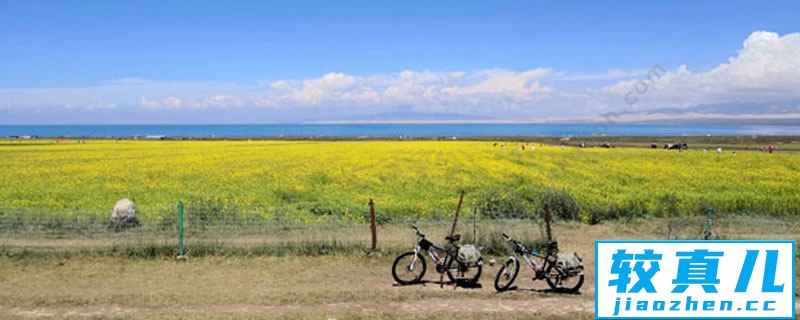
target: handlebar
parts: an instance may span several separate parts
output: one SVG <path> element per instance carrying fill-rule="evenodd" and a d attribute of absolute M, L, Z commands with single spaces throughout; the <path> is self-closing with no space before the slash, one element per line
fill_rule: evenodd
<path fill-rule="evenodd" d="M 502 233 L 502 235 L 505 239 L 507 242 L 515 244 L 522 244 L 519 241 L 514 239 L 508 235 L 504 233 Z"/>
<path fill-rule="evenodd" d="M 414 230 L 416 235 L 423 238 L 426 236 L 420 232 L 419 228 L 416 228 L 418 227 L 412 225 L 412 229 Z"/>
<path fill-rule="evenodd" d="M 527 253 L 531 252 L 524 245 L 521 241 L 514 239 L 508 235 L 502 232 L 502 236 L 506 239 L 506 241 L 510 243 L 516 247 L 516 250 Z"/>
<path fill-rule="evenodd" d="M 524 246 L 524 244 L 520 241 L 512 238 L 508 235 L 502 232 L 502 236 L 506 239 L 506 241 L 515 246 L 519 253 L 520 252 L 529 253 L 533 255 L 538 257 L 542 257 L 542 255 L 536 251 L 530 250 Z M 558 251 L 558 244 L 556 241 L 552 241 L 545 246 L 545 249 L 548 255 L 551 255 Z"/>

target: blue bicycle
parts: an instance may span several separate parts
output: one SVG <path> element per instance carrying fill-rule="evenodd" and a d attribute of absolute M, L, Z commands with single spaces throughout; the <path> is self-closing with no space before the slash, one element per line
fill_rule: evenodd
<path fill-rule="evenodd" d="M 494 284 L 495 288 L 498 292 L 509 290 L 514 282 L 519 272 L 520 264 L 517 255 L 521 256 L 529 267 L 534 270 L 533 281 L 540 280 L 545 280 L 550 288 L 554 291 L 572 293 L 578 292 L 584 281 L 584 277 L 583 266 L 581 257 L 577 253 L 559 254 L 557 242 L 552 242 L 547 245 L 546 252 L 544 256 L 537 252 L 526 248 L 520 241 L 514 239 L 504 233 L 503 236 L 513 247 L 513 253 L 503 265 L 496 276 Z M 533 257 L 539 258 L 539 264 Z"/>

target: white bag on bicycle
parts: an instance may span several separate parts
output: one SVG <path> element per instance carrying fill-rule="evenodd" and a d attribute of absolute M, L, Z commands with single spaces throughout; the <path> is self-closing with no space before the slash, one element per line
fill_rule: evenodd
<path fill-rule="evenodd" d="M 576 252 L 569 252 L 567 253 L 558 253 L 557 258 L 557 266 L 564 270 L 570 276 L 574 276 L 583 273 L 584 267 L 581 256 Z"/>
<path fill-rule="evenodd" d="M 476 266 L 481 263 L 481 254 L 478 248 L 473 245 L 466 244 L 468 245 L 463 245 L 459 248 L 457 256 L 458 261 L 467 266 L 472 267 Z"/>

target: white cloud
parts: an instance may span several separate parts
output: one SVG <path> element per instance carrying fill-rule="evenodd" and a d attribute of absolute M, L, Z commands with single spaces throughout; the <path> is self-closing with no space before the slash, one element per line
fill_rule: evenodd
<path fill-rule="evenodd" d="M 143 96 L 142 98 L 141 96 L 140 103 L 141 107 L 146 108 L 157 108 L 161 107 L 161 103 L 158 101 L 152 100 L 148 98 Z"/>
<path fill-rule="evenodd" d="M 685 66 L 680 66 L 676 71 L 662 72 L 650 79 L 644 77 L 634 80 L 625 81 L 603 88 L 602 94 L 622 96 L 633 93 L 639 107 L 644 109 L 660 107 L 683 106 L 734 101 L 793 99 L 800 98 L 800 32 L 781 36 L 775 33 L 759 31 L 751 34 L 744 42 L 743 47 L 738 54 L 710 71 L 699 73 L 692 72 Z"/>
<path fill-rule="evenodd" d="M 218 107 L 222 108 L 233 107 L 239 107 L 242 105 L 240 100 L 230 95 L 226 95 L 222 94 L 223 95 L 218 95 L 205 98 L 199 105 L 201 107 Z"/>
<path fill-rule="evenodd" d="M 251 84 L 184 82 L 158 82 L 137 78 L 120 79 L 96 86 L 73 88 L 0 89 L 0 109 L 49 108 L 95 109 L 108 108 L 180 109 L 225 109 L 227 113 L 243 107 L 266 108 L 301 113 L 310 108 L 331 110 L 343 114 L 354 111 L 376 111 L 397 109 L 434 112 L 452 112 L 495 117 L 588 116 L 610 111 L 637 110 L 664 107 L 677 107 L 729 101 L 800 98 L 800 33 L 781 36 L 772 32 L 759 31 L 751 34 L 737 53 L 722 64 L 706 72 L 692 72 L 685 65 L 669 71 L 655 64 L 653 69 L 632 71 L 614 70 L 598 74 L 566 74 L 545 68 L 518 71 L 498 69 L 467 71 L 422 71 L 406 70 L 391 74 L 355 75 L 342 72 L 333 72 L 311 79 L 285 79 Z M 605 87 L 590 87 L 581 81 L 604 81 Z M 573 82 L 570 86 L 558 87 L 566 82 Z"/>
<path fill-rule="evenodd" d="M 341 73 L 329 73 L 317 78 L 300 81 L 280 80 L 269 84 L 272 91 L 259 96 L 259 104 L 263 105 L 292 107 L 355 108 L 389 108 L 402 106 L 427 111 L 444 111 L 453 107 L 488 105 L 490 101 L 501 98 L 512 99 L 519 102 L 527 101 L 541 93 L 552 92 L 551 88 L 542 85 L 539 80 L 547 76 L 550 72 L 541 68 L 523 72 L 517 72 L 506 70 L 487 70 L 468 73 L 464 72 L 403 71 L 395 74 L 383 75 L 357 76 Z"/>
<path fill-rule="evenodd" d="M 592 74 L 569 74 L 561 73 L 554 75 L 553 80 L 569 81 L 584 81 L 607 80 L 616 80 L 637 77 L 642 76 L 647 74 L 647 70 L 626 71 L 616 69 L 610 70 L 604 73 Z"/>
<path fill-rule="evenodd" d="M 183 102 L 182 101 L 182 100 L 176 97 L 169 97 L 165 99 L 163 104 L 167 107 L 176 108 L 182 107 L 181 106 Z"/>
<path fill-rule="evenodd" d="M 442 92 L 453 95 L 494 94 L 510 94 L 518 96 L 524 96 L 537 93 L 546 92 L 551 92 L 553 89 L 540 85 L 539 80 L 547 76 L 550 72 L 544 69 L 536 69 L 523 72 L 515 72 L 504 70 L 489 72 L 484 72 L 486 75 L 485 79 L 476 84 L 461 87 L 455 86 L 443 88 Z"/>

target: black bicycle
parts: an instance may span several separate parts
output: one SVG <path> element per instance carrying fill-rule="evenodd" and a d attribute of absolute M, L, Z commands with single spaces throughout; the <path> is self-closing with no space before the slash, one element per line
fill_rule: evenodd
<path fill-rule="evenodd" d="M 412 226 L 417 238 L 417 245 L 413 250 L 402 253 L 395 259 L 392 268 L 392 275 L 395 281 L 401 285 L 407 285 L 421 282 L 427 269 L 427 263 L 421 251 L 426 251 L 436 266 L 436 271 L 440 274 L 446 274 L 450 281 L 456 283 L 457 279 L 466 283 L 477 283 L 482 272 L 482 260 L 473 265 L 465 263 L 458 258 L 458 253 L 459 247 L 457 243 L 460 241 L 460 234 L 445 237 L 449 244 L 443 247 L 426 239 L 425 235 L 416 227 Z"/>
<path fill-rule="evenodd" d="M 519 272 L 520 264 L 517 255 L 522 256 L 529 267 L 534 270 L 535 275 L 531 280 L 545 280 L 550 288 L 554 291 L 572 293 L 578 292 L 584 281 L 583 265 L 580 257 L 576 252 L 569 255 L 563 255 L 559 261 L 558 246 L 557 242 L 551 242 L 546 247 L 546 253 L 544 256 L 537 252 L 526 248 L 520 241 L 514 239 L 503 233 L 503 237 L 513 246 L 513 253 L 509 258 L 502 266 L 495 279 L 494 285 L 496 290 L 500 292 L 508 290 L 511 288 Z M 539 262 L 536 261 L 533 257 L 538 258 Z"/>

